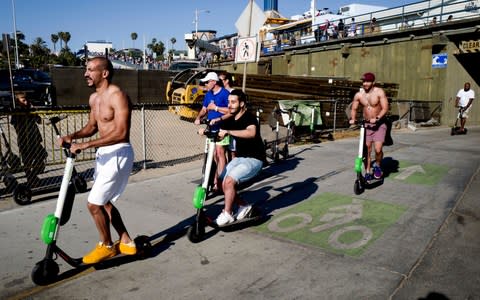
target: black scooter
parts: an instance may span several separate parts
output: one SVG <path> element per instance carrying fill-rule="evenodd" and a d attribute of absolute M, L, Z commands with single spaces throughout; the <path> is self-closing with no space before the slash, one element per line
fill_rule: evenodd
<path fill-rule="evenodd" d="M 283 110 L 280 108 L 275 108 L 272 112 L 270 116 L 269 121 L 270 126 L 275 133 L 275 139 L 271 141 L 264 140 L 266 151 L 267 157 L 271 159 L 274 162 L 278 162 L 281 156 L 283 160 L 290 158 L 289 149 L 289 144 L 293 144 L 295 141 L 295 117 L 298 111 L 298 105 L 294 105 L 293 107 L 285 110 Z M 280 124 L 279 119 L 284 113 L 288 115 L 288 122 L 284 125 L 287 129 L 287 133 L 285 139 L 284 146 L 280 149 L 281 140 L 279 134 Z"/>
<path fill-rule="evenodd" d="M 29 199 L 26 201 L 24 201 L 25 197 L 28 196 L 29 191 L 28 187 L 24 184 L 19 184 L 16 178 L 13 174 L 21 170 L 21 161 L 19 157 L 12 152 L 11 147 L 6 136 L 0 124 L 0 133 L 5 144 L 6 152 L 0 151 L 0 179 L 4 183 L 5 187 L 4 193 L 13 193 L 13 198 L 16 203 L 20 205 L 24 205 L 30 203 Z"/>
<path fill-rule="evenodd" d="M 58 184 L 56 183 L 53 185 L 49 185 L 43 186 L 33 189 L 28 186 L 24 184 L 17 184 L 13 190 L 13 197 L 15 202 L 20 205 L 25 205 L 30 204 L 32 199 L 32 195 L 34 192 L 47 191 L 58 188 Z M 76 193 L 83 193 L 87 191 L 87 183 L 85 179 L 79 175 L 75 168 L 73 168 L 72 173 L 72 179 Z M 45 124 L 49 124 L 53 127 L 57 137 L 61 137 L 60 132 L 56 124 L 69 116 L 65 114 L 60 114 L 62 115 L 52 117 L 45 120 Z M 66 156 L 68 157 L 69 150 L 63 149 Z"/>
<path fill-rule="evenodd" d="M 71 144 L 65 143 L 61 146 L 68 151 L 64 172 L 64 176 L 61 185 L 57 201 L 55 212 L 46 216 L 41 229 L 41 239 L 47 246 L 45 257 L 35 265 L 31 273 L 31 277 L 33 282 L 38 285 L 47 285 L 55 282 L 58 278 L 60 269 L 56 260 L 59 256 L 70 265 L 75 268 L 85 268 L 103 263 L 118 258 L 120 255 L 108 259 L 92 265 L 87 265 L 82 262 L 82 258 L 73 258 L 63 251 L 57 244 L 57 238 L 59 233 L 60 227 L 66 224 L 70 218 L 75 196 L 75 188 L 72 176 L 76 154 L 69 152 Z M 138 236 L 135 240 L 137 251 L 136 257 L 144 258 L 148 256 L 151 249 L 150 238 L 146 236 Z"/>
<path fill-rule="evenodd" d="M 463 107 L 459 107 L 459 109 L 455 123 L 455 124 L 451 129 L 451 135 L 462 135 L 467 134 L 467 128 L 463 128 L 465 129 L 462 131 L 460 126 L 457 126 L 457 125 L 460 119 L 461 120 L 464 109 Z"/>
<path fill-rule="evenodd" d="M 202 120 L 202 124 L 207 125 L 203 134 L 207 137 L 204 163 L 202 169 L 202 183 L 198 186 L 195 189 L 193 197 L 193 205 L 196 210 L 195 220 L 191 226 L 187 229 L 187 238 L 193 243 L 198 243 L 204 239 L 206 225 L 216 229 L 219 229 L 246 222 L 252 222 L 256 220 L 260 220 L 262 217 L 261 211 L 254 204 L 246 217 L 241 220 L 237 220 L 222 226 L 218 226 L 215 221 L 215 220 L 206 215 L 204 205 L 209 192 L 209 188 L 212 184 L 214 175 L 216 171 L 216 167 L 214 161 L 215 144 L 218 140 L 218 130 L 211 130 L 210 124 L 209 120 Z"/>

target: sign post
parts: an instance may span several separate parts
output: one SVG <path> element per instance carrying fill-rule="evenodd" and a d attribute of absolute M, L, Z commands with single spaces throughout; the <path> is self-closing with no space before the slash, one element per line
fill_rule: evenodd
<path fill-rule="evenodd" d="M 260 29 L 265 24 L 266 17 L 264 13 L 253 0 L 250 0 L 249 3 L 240 16 L 235 24 L 237 28 L 239 37 L 236 49 L 235 58 L 235 62 L 244 62 L 244 68 L 242 86 L 242 91 L 245 92 L 246 80 L 246 70 L 248 62 L 254 62 L 258 60 L 257 43 L 258 45 L 256 36 Z M 256 34 L 253 36 L 252 31 Z"/>

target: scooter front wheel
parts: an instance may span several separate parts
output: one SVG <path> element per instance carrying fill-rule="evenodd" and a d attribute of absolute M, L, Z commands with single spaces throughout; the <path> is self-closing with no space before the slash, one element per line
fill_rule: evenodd
<path fill-rule="evenodd" d="M 33 282 L 38 285 L 42 286 L 54 283 L 59 273 L 59 266 L 54 260 L 50 258 L 44 260 L 37 262 L 35 266 L 32 271 L 31 276 Z"/>
<path fill-rule="evenodd" d="M 358 178 L 356 181 L 355 179 L 354 188 L 354 193 L 357 195 L 359 195 L 364 192 L 365 188 L 363 183 L 362 185 L 362 183 Z"/>
<path fill-rule="evenodd" d="M 188 239 L 193 243 L 197 243 L 202 241 L 204 237 L 205 233 L 205 224 L 203 218 L 199 220 L 194 222 L 188 229 L 187 234 Z"/>
<path fill-rule="evenodd" d="M 288 146 L 289 145 L 285 144 L 282 150 L 283 161 L 284 160 L 285 160 L 289 158 L 289 151 Z"/>

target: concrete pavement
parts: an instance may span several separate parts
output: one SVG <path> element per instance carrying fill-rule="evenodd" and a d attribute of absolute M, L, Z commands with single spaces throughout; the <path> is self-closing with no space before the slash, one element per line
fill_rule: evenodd
<path fill-rule="evenodd" d="M 385 148 L 385 165 L 388 169 L 384 183 L 357 196 L 353 192 L 354 175 L 353 164 L 357 149 L 357 139 L 349 138 L 331 142 L 293 147 L 291 151 L 294 156 L 288 160 L 266 168 L 261 181 L 246 189 L 243 196 L 250 201 L 259 203 L 267 216 L 262 224 L 228 232 L 208 229 L 205 241 L 193 245 L 184 235 L 194 215 L 191 199 L 194 188 L 200 181 L 201 161 L 167 169 L 143 171 L 133 176 L 118 206 L 132 235 L 143 234 L 150 235 L 155 246 L 152 257 L 144 260 L 128 261 L 121 259 L 97 269 L 91 268 L 76 272 L 59 258 L 62 280 L 49 286 L 35 286 L 30 279 L 30 273 L 35 263 L 43 258 L 45 247 L 39 239 L 39 232 L 44 216 L 54 210 L 55 200 L 39 201 L 29 206 L 10 209 L 0 213 L 1 283 L 0 298 L 5 299 L 140 299 L 405 299 L 416 299 L 442 295 L 448 299 L 480 299 L 480 263 L 477 258 L 480 253 L 480 207 L 478 203 L 480 152 L 478 146 L 480 127 L 471 127 L 467 136 L 449 136 L 450 128 L 444 127 L 412 132 L 406 129 L 392 132 L 395 145 Z M 58 245 L 72 256 L 79 257 L 92 248 L 98 239 L 96 231 L 85 207 L 86 194 L 77 195 L 70 222 L 61 228 Z M 208 201 L 207 213 L 214 216 L 221 210 L 223 204 L 221 196 Z"/>

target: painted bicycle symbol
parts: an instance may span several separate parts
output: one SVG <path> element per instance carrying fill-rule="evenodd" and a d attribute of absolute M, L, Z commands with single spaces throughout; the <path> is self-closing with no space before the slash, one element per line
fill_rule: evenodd
<path fill-rule="evenodd" d="M 362 218 L 363 212 L 363 200 L 359 199 L 352 199 L 352 203 L 347 205 L 342 205 L 329 208 L 328 212 L 319 218 L 321 224 L 309 229 L 310 233 L 319 233 L 339 226 L 340 228 L 332 232 L 328 238 L 328 242 L 331 247 L 342 250 L 353 249 L 361 247 L 367 244 L 373 237 L 373 233 L 371 229 L 363 225 L 356 225 L 342 226 L 353 222 Z M 268 225 L 268 229 L 273 232 L 285 233 L 295 231 L 303 228 L 309 225 L 313 221 L 313 217 L 309 213 L 302 212 L 286 214 L 274 220 Z M 341 239 L 342 235 L 352 232 L 358 232 L 361 236 L 355 240 L 347 243 Z M 282 222 L 290 225 L 281 225 Z M 293 222 L 284 222 L 288 220 Z"/>

